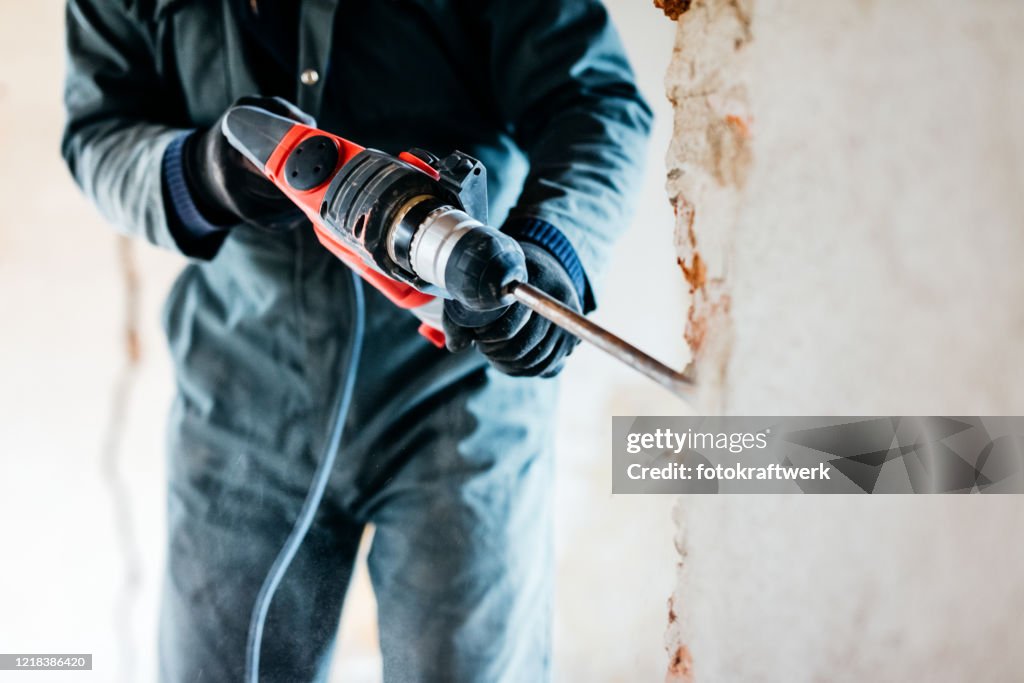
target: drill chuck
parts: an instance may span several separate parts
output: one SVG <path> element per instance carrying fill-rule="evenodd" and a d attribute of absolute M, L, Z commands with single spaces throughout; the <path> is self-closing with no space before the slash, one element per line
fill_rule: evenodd
<path fill-rule="evenodd" d="M 462 210 L 431 196 L 422 195 L 412 199 L 397 214 L 389 242 L 389 253 L 396 262 L 409 269 L 419 278 L 444 290 L 454 299 L 472 310 L 485 311 L 501 308 L 513 302 L 508 290 L 510 283 L 526 279 L 525 257 L 519 244 L 512 238 L 470 216 Z"/>
<path fill-rule="evenodd" d="M 438 181 L 410 165 L 381 152 L 368 149 L 358 154 L 338 172 L 326 190 L 320 212 L 323 222 L 336 238 L 383 274 L 424 291 L 436 288 L 473 311 L 490 311 L 512 304 L 512 298 L 507 292 L 508 284 L 526 279 L 525 258 L 516 241 L 470 215 L 464 210 L 460 196 L 442 181 Z"/>

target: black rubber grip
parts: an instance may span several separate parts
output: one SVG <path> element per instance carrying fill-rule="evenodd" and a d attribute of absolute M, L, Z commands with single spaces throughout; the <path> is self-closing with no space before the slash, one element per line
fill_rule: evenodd
<path fill-rule="evenodd" d="M 491 227 L 482 226 L 471 230 L 458 240 L 446 265 L 444 276 L 446 289 L 453 298 L 470 309 L 478 311 L 488 311 L 506 306 L 514 300 L 505 290 L 513 281 L 526 281 L 527 275 L 524 253 L 516 240 Z"/>
<path fill-rule="evenodd" d="M 221 125 L 221 130 L 232 146 L 245 155 L 261 170 L 266 164 L 284 137 L 295 126 L 296 121 L 286 118 L 252 105 L 236 105 L 228 110 Z"/>

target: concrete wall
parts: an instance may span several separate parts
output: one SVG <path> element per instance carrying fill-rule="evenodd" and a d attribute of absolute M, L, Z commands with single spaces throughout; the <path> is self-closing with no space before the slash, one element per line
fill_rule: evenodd
<path fill-rule="evenodd" d="M 966 3 L 899 1 L 698 0 L 668 4 L 678 18 L 677 41 L 665 85 L 675 108 L 675 131 L 668 155 L 668 190 L 677 210 L 676 243 L 685 279 L 694 292 L 687 333 L 702 383 L 700 410 L 738 414 L 1021 414 L 1024 410 L 1024 131 L 1019 124 L 1024 106 L 1024 6 L 1011 0 Z M 681 565 L 667 638 L 670 681 L 1019 680 L 1024 658 L 1016 644 L 1024 638 L 1021 534 L 1024 508 L 1019 498 L 690 498 L 680 500 L 676 512 Z"/>
<path fill-rule="evenodd" d="M 6 546 L 0 566 L 0 642 L 5 652 L 77 651 L 95 653 L 95 672 L 74 675 L 79 681 L 153 681 L 156 610 L 163 558 L 164 418 L 173 389 L 158 321 L 158 309 L 182 259 L 139 243 L 126 251 L 72 184 L 57 153 L 61 122 L 62 2 L 14 2 L 0 2 L 0 266 L 0 531 Z M 621 681 L 653 680 L 663 675 L 664 598 L 673 585 L 674 563 L 670 498 L 611 497 L 608 445 L 611 413 L 677 413 L 683 405 L 593 350 L 580 349 L 565 375 L 557 486 L 558 588 L 555 637 L 558 680 Z M 599 319 L 645 348 L 681 367 L 687 355 L 683 343 L 685 290 L 672 259 L 671 208 L 664 198 L 662 152 L 671 134 L 671 110 L 661 94 L 666 57 L 671 50 L 674 27 L 641 1 L 613 0 L 609 5 L 658 118 L 640 216 L 612 265 Z M 362 566 L 349 595 L 333 680 L 362 683 L 379 680 L 373 597 Z M 139 355 L 127 374 L 126 316 L 131 309 Z M 125 254 L 136 271 L 135 298 L 126 298 Z"/>

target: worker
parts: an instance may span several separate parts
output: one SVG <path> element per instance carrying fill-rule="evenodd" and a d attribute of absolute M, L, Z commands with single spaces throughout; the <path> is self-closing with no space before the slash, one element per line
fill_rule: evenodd
<path fill-rule="evenodd" d="M 615 240 L 630 220 L 651 119 L 607 12 L 598 0 L 403 0 L 341 3 L 334 0 L 68 0 L 66 122 L 61 151 L 82 190 L 117 229 L 188 257 L 162 313 L 176 376 L 176 396 L 169 421 L 167 562 L 160 619 L 159 670 L 163 682 L 242 680 L 251 608 L 269 567 L 293 525 L 329 431 L 339 384 L 339 357 L 354 326 L 350 272 L 317 239 L 300 212 L 225 141 L 218 121 L 237 98 L 389 153 L 417 146 L 443 155 L 458 148 L 486 165 L 491 222 L 521 242 L 531 281 L 577 311 L 589 312 L 597 306 L 601 275 Z M 378 605 L 384 681 L 545 682 L 551 672 L 553 433 L 558 374 L 577 340 L 518 304 L 482 328 L 444 324 L 452 351 L 436 348 L 417 334 L 418 320 L 366 286 L 365 348 L 339 454 L 315 522 L 271 604 L 262 646 L 261 681 L 311 681 L 325 678 L 363 529 L 374 527 L 367 563 Z"/>

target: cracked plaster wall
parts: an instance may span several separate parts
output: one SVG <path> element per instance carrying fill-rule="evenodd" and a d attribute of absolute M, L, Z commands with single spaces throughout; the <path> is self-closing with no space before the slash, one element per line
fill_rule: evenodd
<path fill-rule="evenodd" d="M 702 386 L 699 411 L 739 414 L 1024 414 L 1024 132 L 1019 123 L 1024 106 L 1024 5 L 1008 0 L 960 3 L 917 0 L 825 2 L 789 0 L 655 0 L 679 24 L 665 86 L 675 109 L 675 132 L 668 153 L 668 193 L 677 214 L 676 243 L 683 276 L 693 293 L 686 336 Z M 1024 504 L 1016 497 L 762 497 L 680 498 L 676 510 L 679 577 L 669 608 L 669 681 L 1016 680 L 1024 664 L 1018 644 L 1024 636 L 1021 534 Z"/>

